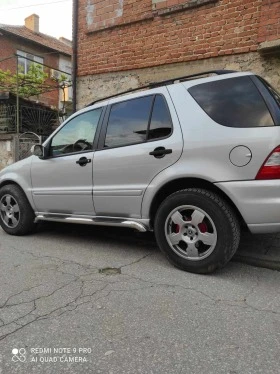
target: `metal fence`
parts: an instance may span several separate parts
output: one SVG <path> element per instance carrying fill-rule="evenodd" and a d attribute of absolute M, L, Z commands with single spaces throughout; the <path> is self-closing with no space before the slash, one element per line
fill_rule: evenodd
<path fill-rule="evenodd" d="M 28 132 L 21 134 L 17 139 L 17 149 L 16 160 L 20 160 L 30 156 L 31 154 L 31 147 L 36 144 L 41 144 L 42 140 L 41 136 L 39 136 L 36 134 L 32 132 Z"/>
<path fill-rule="evenodd" d="M 72 113 L 71 86 L 71 73 L 44 64 L 26 56 L 18 55 L 14 55 L 0 60 L 0 135 L 9 133 L 14 134 L 15 144 L 15 152 L 14 159 L 17 160 L 27 157 L 33 144 L 37 144 L 43 140 L 49 135 Z"/>
<path fill-rule="evenodd" d="M 50 109 L 31 106 L 25 105 L 20 105 L 18 112 L 19 120 L 19 134 L 29 131 L 37 133 L 39 135 L 48 135 L 61 123 L 61 119 L 58 115 L 56 111 Z M 0 134 L 7 133 L 17 133 L 17 109 L 16 105 L 2 103 L 0 106 Z"/>
<path fill-rule="evenodd" d="M 16 109 L 16 105 L 4 104 L 0 104 L 0 133 L 3 133 L 16 132 L 16 113 L 17 113 Z"/>

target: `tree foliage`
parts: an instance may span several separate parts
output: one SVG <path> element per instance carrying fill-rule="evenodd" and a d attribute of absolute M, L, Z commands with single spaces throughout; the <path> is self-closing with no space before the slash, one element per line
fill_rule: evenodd
<path fill-rule="evenodd" d="M 44 72 L 42 65 L 35 63 L 30 65 L 27 73 L 25 75 L 21 66 L 18 67 L 18 74 L 13 73 L 9 70 L 4 71 L 0 69 L 0 91 L 7 91 L 15 95 L 18 93 L 19 96 L 27 99 L 31 97 L 38 96 L 44 93 L 52 91 L 58 89 L 62 89 L 64 94 L 65 87 L 71 87 L 71 79 L 65 74 L 60 74 L 58 78 L 52 78 L 52 80 L 48 82 L 48 73 Z"/>

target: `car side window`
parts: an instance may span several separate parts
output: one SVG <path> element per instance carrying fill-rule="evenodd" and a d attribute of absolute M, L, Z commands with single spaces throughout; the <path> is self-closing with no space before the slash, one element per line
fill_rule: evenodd
<path fill-rule="evenodd" d="M 104 147 L 116 147 L 146 142 L 148 140 L 153 140 L 168 136 L 172 133 L 172 123 L 170 113 L 164 98 L 162 95 L 152 95 L 126 101 L 119 103 L 113 104 L 109 116 L 107 130 Z"/>
<path fill-rule="evenodd" d="M 50 155 L 55 156 L 74 153 L 84 151 L 90 151 L 93 147 L 93 142 L 95 134 L 102 110 L 102 107 L 94 110 L 83 113 L 77 116 L 65 124 L 58 133 L 56 133 L 52 139 L 50 149 Z"/>
<path fill-rule="evenodd" d="M 274 126 L 274 122 L 263 98 L 252 80 L 247 76 L 241 77 L 220 80 L 196 85 L 190 88 L 189 92 L 205 112 L 216 122 L 224 126 L 242 128 Z"/>
<path fill-rule="evenodd" d="M 172 125 L 171 116 L 166 102 L 162 95 L 156 95 L 154 103 L 152 115 L 148 135 L 148 140 L 156 139 L 165 137 L 169 136 L 172 132 Z"/>
<path fill-rule="evenodd" d="M 146 139 L 149 120 L 153 99 L 153 95 L 140 98 L 134 99 L 118 103 L 112 105 L 109 117 L 107 131 L 105 141 L 105 147 L 115 147 L 144 142 Z"/>

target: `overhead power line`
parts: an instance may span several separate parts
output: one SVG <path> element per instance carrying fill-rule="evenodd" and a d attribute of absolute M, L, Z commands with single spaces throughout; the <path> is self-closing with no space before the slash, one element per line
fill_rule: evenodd
<path fill-rule="evenodd" d="M 7 11 L 20 9 L 32 7 L 37 6 L 35 7 L 39 6 L 50 5 L 58 3 L 67 2 L 72 1 L 73 0 L 56 0 L 58 1 L 47 2 L 38 4 L 37 2 L 37 4 L 33 4 L 22 6 L 21 6 L 10 8 L 4 9 L 6 8 L 0 8 L 1 11 Z"/>

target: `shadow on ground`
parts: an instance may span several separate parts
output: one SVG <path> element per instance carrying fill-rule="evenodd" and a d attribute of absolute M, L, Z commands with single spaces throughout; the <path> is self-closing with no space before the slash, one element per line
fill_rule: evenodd
<path fill-rule="evenodd" d="M 90 241 L 91 239 L 97 239 L 101 242 L 105 243 L 110 241 L 120 245 L 132 246 L 138 245 L 152 249 L 158 250 L 157 244 L 153 233 L 151 232 L 141 233 L 130 229 L 113 227 L 68 224 L 47 222 L 43 222 L 38 225 L 36 235 L 43 235 L 46 233 L 56 235 L 64 235 L 68 237 L 79 238 L 83 238 Z M 244 257 L 244 262 L 249 263 L 251 258 L 255 259 L 253 264 L 257 266 L 256 259 L 262 259 L 262 263 L 264 263 L 264 259 L 270 261 L 280 262 L 280 234 L 271 234 L 253 235 L 248 232 L 243 232 L 241 238 L 240 245 L 235 257 L 240 262 Z"/>

